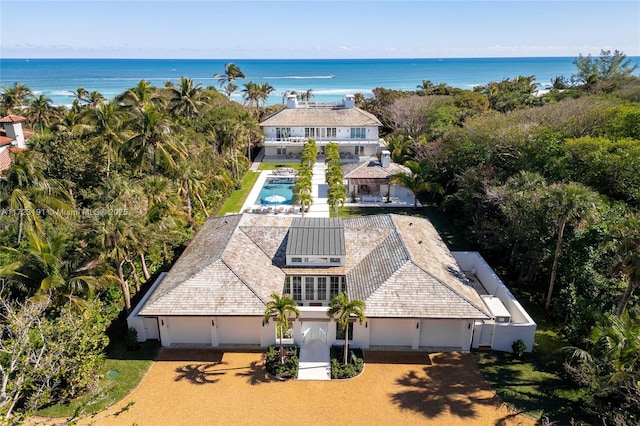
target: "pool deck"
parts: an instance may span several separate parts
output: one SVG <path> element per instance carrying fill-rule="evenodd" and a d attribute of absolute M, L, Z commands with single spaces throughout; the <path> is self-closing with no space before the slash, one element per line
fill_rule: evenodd
<path fill-rule="evenodd" d="M 300 207 L 287 204 L 281 204 L 270 206 L 261 206 L 259 200 L 259 195 L 267 178 L 272 177 L 290 177 L 287 175 L 277 174 L 272 170 L 259 171 L 259 167 L 264 156 L 262 151 L 251 166 L 252 171 L 260 172 L 260 175 L 246 199 L 240 211 L 246 213 L 271 214 L 281 214 L 297 216 L 301 216 Z M 313 202 L 305 216 L 310 217 L 330 217 L 330 209 L 327 198 L 327 185 L 325 181 L 327 165 L 323 162 L 316 162 L 313 167 L 312 186 L 312 196 Z M 413 207 L 413 199 L 403 199 L 393 198 L 390 203 L 382 202 L 371 202 L 345 203 L 345 205 L 370 207 L 376 207 L 380 206 L 389 207 Z"/>

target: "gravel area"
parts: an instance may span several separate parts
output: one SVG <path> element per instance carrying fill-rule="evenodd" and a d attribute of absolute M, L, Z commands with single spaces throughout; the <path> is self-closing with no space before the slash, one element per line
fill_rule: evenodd
<path fill-rule="evenodd" d="M 358 378 L 342 381 L 293 381 L 281 382 L 267 377 L 262 366 L 262 353 L 221 352 L 213 350 L 186 350 L 162 349 L 142 382 L 128 397 L 108 412 L 112 412 L 129 401 L 136 401 L 130 409 L 116 418 L 106 417 L 104 412 L 92 420 L 100 425 L 251 425 L 274 424 L 333 425 L 504 425 L 534 425 L 535 421 L 509 411 L 495 396 L 484 381 L 469 354 L 451 353 L 383 352 L 365 351 L 365 370 Z"/>

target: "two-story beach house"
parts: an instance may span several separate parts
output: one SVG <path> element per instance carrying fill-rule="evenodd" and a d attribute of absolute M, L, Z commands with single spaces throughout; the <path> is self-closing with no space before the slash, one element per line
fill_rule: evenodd
<path fill-rule="evenodd" d="M 366 322 L 353 324 L 352 346 L 363 348 L 396 348 L 447 351 L 484 347 L 509 351 L 514 340 L 523 339 L 529 352 L 532 348 L 536 325 L 478 253 L 449 251 L 430 221 L 422 218 L 390 214 L 345 219 L 239 214 L 209 218 L 169 272 L 159 277 L 128 318 L 128 324 L 137 330 L 139 340 L 159 339 L 163 346 L 196 345 L 212 347 L 267 347 L 276 343 L 276 325 L 274 321 L 264 324 L 263 318 L 271 293 L 288 294 L 299 304 L 301 316 L 293 322 L 292 343 L 322 345 L 340 344 L 336 322 L 327 316 L 329 300 L 341 292 L 366 303 Z"/>
<path fill-rule="evenodd" d="M 324 148 L 330 141 L 338 144 L 341 158 L 345 161 L 355 161 L 375 155 L 380 144 L 379 133 L 379 128 L 382 124 L 374 115 L 355 107 L 355 97 L 351 95 L 346 96 L 345 100 L 338 104 L 317 104 L 309 102 L 299 102 L 295 95 L 287 97 L 287 104 L 285 108 L 270 116 L 260 123 L 265 134 L 264 145 L 266 161 L 274 161 L 299 158 L 304 144 L 308 139 L 314 139 L 318 147 L 319 155 L 324 155 Z"/>

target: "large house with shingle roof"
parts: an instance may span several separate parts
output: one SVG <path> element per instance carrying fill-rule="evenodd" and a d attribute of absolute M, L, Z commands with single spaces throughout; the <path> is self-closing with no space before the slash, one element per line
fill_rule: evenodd
<path fill-rule="evenodd" d="M 327 317 L 329 299 L 341 292 L 366 303 L 366 323 L 353 325 L 352 346 L 364 348 L 406 348 L 432 350 L 465 350 L 482 345 L 508 351 L 514 339 L 521 338 L 531 351 L 536 325 L 477 253 L 451 253 L 429 221 L 422 218 L 390 214 L 351 218 L 308 218 L 244 214 L 209 218 L 169 272 L 159 278 L 128 317 L 128 324 L 137 330 L 139 340 L 159 339 L 163 346 L 200 345 L 219 347 L 266 347 L 276 343 L 276 327 L 274 323 L 264 324 L 262 319 L 271 294 L 290 294 L 298 303 L 302 316 L 293 323 L 292 342 L 302 345 L 317 340 L 327 345 L 338 343 L 336 323 Z"/>
<path fill-rule="evenodd" d="M 380 144 L 379 133 L 379 128 L 383 125 L 374 115 L 355 106 L 355 97 L 351 95 L 347 96 L 343 102 L 338 104 L 318 104 L 307 102 L 299 102 L 294 94 L 288 97 L 286 107 L 263 120 L 260 124 L 265 134 L 264 145 L 266 159 L 274 161 L 299 158 L 305 142 L 310 139 L 314 139 L 318 147 L 319 154 L 323 155 L 325 146 L 331 142 L 338 144 L 340 156 L 345 161 L 355 161 L 375 155 Z"/>

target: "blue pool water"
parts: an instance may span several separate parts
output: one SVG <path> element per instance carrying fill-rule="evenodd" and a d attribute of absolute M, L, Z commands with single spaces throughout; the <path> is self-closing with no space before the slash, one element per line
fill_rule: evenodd
<path fill-rule="evenodd" d="M 259 194 L 258 199 L 260 205 L 291 205 L 293 197 L 293 189 L 295 178 L 283 177 L 277 178 L 268 178 L 265 182 Z"/>

